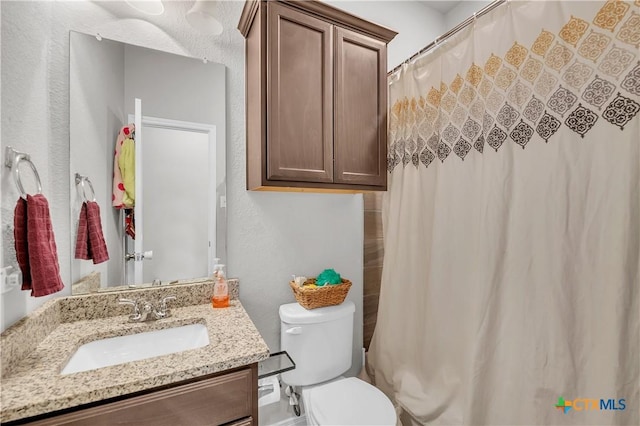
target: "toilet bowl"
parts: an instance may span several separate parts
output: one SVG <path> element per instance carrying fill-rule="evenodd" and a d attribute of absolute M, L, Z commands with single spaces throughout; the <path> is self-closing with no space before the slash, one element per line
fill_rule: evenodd
<path fill-rule="evenodd" d="M 279 311 L 281 322 L 281 350 L 287 351 L 296 365 L 295 369 L 282 374 L 282 381 L 287 385 L 301 388 L 302 400 L 309 424 L 326 426 L 333 425 L 396 425 L 396 414 L 392 403 L 383 393 L 372 385 L 354 377 L 347 378 L 340 376 L 351 368 L 353 349 L 353 320 L 355 305 L 350 300 L 340 305 L 308 310 L 296 303 L 281 305 Z"/>
<path fill-rule="evenodd" d="M 302 388 L 302 397 L 309 425 L 375 425 L 396 426 L 396 412 L 390 400 L 377 388 L 357 378 L 352 377 L 338 379 L 321 385 Z"/>

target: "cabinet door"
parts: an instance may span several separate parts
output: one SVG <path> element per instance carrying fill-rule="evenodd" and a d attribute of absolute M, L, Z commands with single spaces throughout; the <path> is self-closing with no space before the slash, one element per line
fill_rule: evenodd
<path fill-rule="evenodd" d="M 268 82 L 267 99 L 267 179 L 312 182 L 331 182 L 333 178 L 333 137 L 332 24 L 274 2 L 268 2 L 268 33 L 267 78 Z"/>
<path fill-rule="evenodd" d="M 335 173 L 334 182 L 342 183 L 370 185 L 386 187 L 386 143 L 387 121 L 386 47 L 385 43 L 342 28 L 336 28 L 335 57 L 335 139 L 334 143 L 335 157 Z"/>

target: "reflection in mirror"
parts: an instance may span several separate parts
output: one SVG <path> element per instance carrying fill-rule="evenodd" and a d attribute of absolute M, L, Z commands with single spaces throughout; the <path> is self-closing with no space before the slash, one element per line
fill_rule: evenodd
<path fill-rule="evenodd" d="M 226 260 L 225 100 L 225 69 L 223 65 L 71 32 L 70 37 L 70 100 L 71 248 L 73 293 L 112 289 L 122 290 L 122 286 L 136 287 L 154 282 L 163 284 L 209 276 L 214 256 Z M 100 211 L 100 221 L 109 259 L 104 262 L 76 259 L 77 230 L 82 206 L 88 195 L 94 197 Z M 122 183 L 134 200 L 114 203 L 114 172 L 123 172 Z M 128 148 L 116 154 L 116 144 L 121 141 L 134 147 L 133 152 Z M 135 99 L 140 99 L 139 117 L 135 117 Z M 125 127 L 135 131 L 126 136 Z"/>

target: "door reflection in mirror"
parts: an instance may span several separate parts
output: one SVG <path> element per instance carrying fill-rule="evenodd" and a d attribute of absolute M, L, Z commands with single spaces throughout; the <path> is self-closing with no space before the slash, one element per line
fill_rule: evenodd
<path fill-rule="evenodd" d="M 189 277 L 203 277 L 211 274 L 211 259 L 217 257 L 215 251 L 216 229 L 215 188 L 210 182 L 215 182 L 216 154 L 216 127 L 210 125 L 142 116 L 142 132 L 144 136 L 141 145 L 142 170 L 141 174 L 143 193 L 136 206 L 142 210 L 142 216 L 137 216 L 136 235 L 144 235 L 144 251 L 153 251 L 153 258 L 129 262 L 127 269 L 126 284 L 135 284 L 131 268 L 142 268 L 143 284 L 159 280 L 164 283 Z M 127 251 L 134 250 L 131 239 L 127 238 Z"/>

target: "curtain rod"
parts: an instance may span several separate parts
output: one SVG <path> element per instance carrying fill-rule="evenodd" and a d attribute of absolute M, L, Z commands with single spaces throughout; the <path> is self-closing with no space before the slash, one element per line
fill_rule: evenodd
<path fill-rule="evenodd" d="M 404 64 L 406 64 L 425 53 L 441 43 L 472 23 L 479 17 L 489 12 L 498 6 L 509 1 L 510 0 L 495 0 L 462 22 L 452 29 L 437 38 L 419 51 L 414 54 L 386 74 L 389 76 L 398 71 Z"/>

